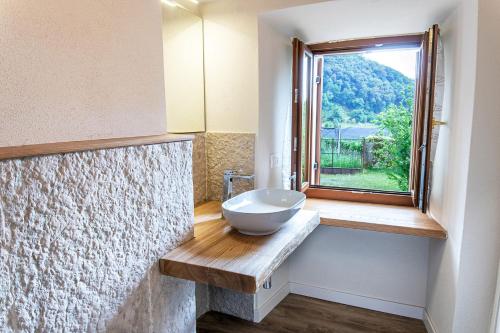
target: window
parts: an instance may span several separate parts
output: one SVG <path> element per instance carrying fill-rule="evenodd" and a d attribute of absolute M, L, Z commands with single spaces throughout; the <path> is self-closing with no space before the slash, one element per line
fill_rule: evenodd
<path fill-rule="evenodd" d="M 320 83 L 322 92 L 320 97 L 322 101 L 317 110 L 321 115 L 317 129 L 319 133 L 320 146 L 318 164 L 320 178 L 317 184 L 324 187 L 347 188 L 358 190 L 385 191 L 403 193 L 409 193 L 409 184 L 413 114 L 414 107 L 417 48 L 346 52 L 324 55 Z"/>
<path fill-rule="evenodd" d="M 433 120 L 436 50 L 438 27 L 434 27 L 422 34 L 353 40 L 306 45 L 298 39 L 294 40 L 293 82 L 292 153 L 292 172 L 297 178 L 296 189 L 305 192 L 310 197 L 416 206 L 426 211 L 429 181 L 429 157 Z"/>

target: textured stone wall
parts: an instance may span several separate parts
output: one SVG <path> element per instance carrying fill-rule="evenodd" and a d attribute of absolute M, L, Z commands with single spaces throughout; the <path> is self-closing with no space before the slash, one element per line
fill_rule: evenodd
<path fill-rule="evenodd" d="M 197 318 L 198 318 L 207 312 L 210 311 L 210 298 L 208 285 L 200 283 L 196 283 L 195 289 L 196 297 L 196 312 Z"/>
<path fill-rule="evenodd" d="M 249 321 L 254 321 L 256 302 L 256 295 L 242 293 L 228 289 L 221 288 L 205 284 L 197 283 L 196 286 L 196 305 L 197 319 L 209 311 L 214 311 L 226 314 Z"/>
<path fill-rule="evenodd" d="M 235 170 L 245 174 L 255 174 L 255 134 L 241 133 L 207 133 L 206 138 L 207 160 L 207 190 L 208 200 L 221 200 L 223 187 L 223 176 L 224 170 Z M 234 190 L 235 194 L 241 193 L 250 190 L 254 189 L 254 182 L 243 180 L 235 180 L 234 185 Z"/>
<path fill-rule="evenodd" d="M 197 133 L 193 142 L 193 179 L 194 201 L 194 205 L 197 206 L 207 201 L 207 162 L 205 138 L 206 134 L 204 133 Z"/>
<path fill-rule="evenodd" d="M 194 283 L 161 276 L 158 272 L 158 259 L 169 250 L 193 236 L 193 204 L 191 160 L 192 145 L 189 141 L 150 146 L 134 147 L 13 160 L 0 162 L 0 332 L 194 332 L 196 312 Z"/>
<path fill-rule="evenodd" d="M 254 321 L 255 294 L 246 294 L 227 289 L 212 286 L 208 286 L 209 290 L 209 302 L 210 310 L 223 313 L 249 321 Z"/>

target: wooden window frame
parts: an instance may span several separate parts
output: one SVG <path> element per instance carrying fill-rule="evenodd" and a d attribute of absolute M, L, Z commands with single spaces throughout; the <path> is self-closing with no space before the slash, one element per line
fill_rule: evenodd
<path fill-rule="evenodd" d="M 413 138 L 411 156 L 412 160 L 410 168 L 409 192 L 394 192 L 332 187 L 318 186 L 321 167 L 319 153 L 321 129 L 321 113 L 317 112 L 315 121 L 316 143 L 314 149 L 316 149 L 315 160 L 317 171 L 313 175 L 310 170 L 313 163 L 311 154 L 312 144 L 307 154 L 308 179 L 314 181 L 303 188 L 300 183 L 299 172 L 297 172 L 297 189 L 305 192 L 308 197 L 315 198 L 406 206 L 414 206 L 419 207 L 425 212 L 427 204 L 427 194 L 420 187 L 420 177 L 425 177 L 424 184 L 427 189 L 428 181 L 429 163 L 425 162 L 425 166 L 421 165 L 419 154 L 420 145 L 426 145 L 430 147 L 430 135 L 424 137 L 424 133 L 432 130 L 432 121 L 424 121 L 423 116 L 426 109 L 432 106 L 433 102 L 419 97 L 427 91 L 427 86 L 434 83 L 435 68 L 431 68 L 427 76 L 428 62 L 421 59 L 428 59 L 430 50 L 422 45 L 427 45 L 430 38 L 436 38 L 438 29 L 436 25 L 430 30 L 433 35 L 429 37 L 429 32 L 417 34 L 370 38 L 339 41 L 305 45 L 304 47 L 313 54 L 313 64 L 316 64 L 316 57 L 323 55 L 385 49 L 396 49 L 410 47 L 421 48 L 426 54 L 421 54 L 416 68 L 417 72 L 415 95 Z M 322 99 L 322 81 L 316 90 L 316 110 L 320 110 Z M 317 75 L 316 71 L 322 70 L 323 62 L 313 67 L 313 75 Z M 302 78 L 298 78 L 294 74 L 294 88 L 301 84 Z M 293 115 L 298 116 L 298 105 L 292 103 Z M 426 149 L 424 153 L 427 162 L 429 157 L 430 149 Z M 294 67 L 298 64 L 298 55 L 294 54 Z M 292 151 L 292 169 L 296 151 Z M 294 45 L 301 42 L 294 39 Z M 294 132 L 292 137 L 299 137 Z M 309 136 L 313 132 L 310 127 Z M 432 43 L 434 49 L 437 43 Z M 430 100 L 434 99 L 431 93 Z M 433 58 L 436 52 L 432 52 Z M 310 99 L 312 104 L 312 93 Z"/>
<path fill-rule="evenodd" d="M 308 45 L 309 49 L 316 55 L 348 52 L 352 52 L 370 50 L 374 50 L 409 47 L 420 47 L 424 33 L 418 34 L 392 36 L 357 39 L 311 44 Z"/>
<path fill-rule="evenodd" d="M 432 133 L 434 125 L 434 112 L 436 77 L 437 51 L 438 47 L 439 29 L 438 25 L 434 25 L 429 32 L 425 33 L 431 41 L 432 50 L 428 49 L 428 52 L 431 52 L 432 59 L 431 61 L 432 65 L 429 69 L 428 81 L 429 89 L 432 93 L 429 94 L 429 99 L 426 105 L 429 109 L 428 112 L 424 111 L 429 117 L 428 121 L 423 124 L 428 134 L 423 138 L 427 149 L 425 149 L 425 170 L 423 174 L 421 170 L 420 176 L 424 178 L 424 189 L 420 190 L 420 194 L 416 198 L 420 201 L 414 204 L 417 206 L 425 213 L 429 204 L 429 197 L 428 195 L 430 179 L 430 161 L 431 155 Z"/>
<path fill-rule="evenodd" d="M 305 55 L 310 55 L 311 59 L 311 74 L 314 69 L 314 53 L 310 50 L 308 46 L 296 39 L 293 39 L 293 47 L 295 51 L 293 54 L 293 71 L 298 74 L 293 76 L 292 87 L 293 92 L 292 95 L 292 124 L 296 124 L 292 128 L 292 134 L 291 171 L 295 178 L 295 181 L 292 181 L 291 188 L 305 193 L 310 187 L 312 174 L 310 164 L 312 149 L 311 143 L 312 141 L 312 133 L 311 129 L 312 119 L 312 95 L 313 89 L 312 84 L 309 88 L 308 97 L 309 95 L 307 114 L 308 122 L 310 126 L 308 133 L 307 142 L 305 146 L 306 150 L 306 160 L 305 173 L 307 177 L 307 182 L 302 179 L 301 159 L 302 141 L 302 135 L 300 135 L 302 126 L 302 118 L 303 94 L 297 94 L 301 89 L 303 71 L 302 62 L 300 58 Z M 292 187 L 295 182 L 295 188 Z"/>

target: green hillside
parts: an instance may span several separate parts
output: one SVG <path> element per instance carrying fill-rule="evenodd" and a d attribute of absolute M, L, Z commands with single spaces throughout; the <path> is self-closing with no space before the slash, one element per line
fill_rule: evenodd
<path fill-rule="evenodd" d="M 371 123 L 377 115 L 391 105 L 399 106 L 414 98 L 414 89 L 415 81 L 395 70 L 359 55 L 331 56 L 325 56 L 324 63 L 323 102 L 322 108 L 323 127 L 337 127 L 339 123 Z"/>

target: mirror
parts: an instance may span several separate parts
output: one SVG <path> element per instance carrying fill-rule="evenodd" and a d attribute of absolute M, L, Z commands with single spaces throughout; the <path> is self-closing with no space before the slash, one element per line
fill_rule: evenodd
<path fill-rule="evenodd" d="M 163 24 L 162 22 L 164 63 L 165 89 L 167 120 L 167 132 L 172 133 L 189 133 L 205 131 L 205 110 L 203 36 L 203 23 L 201 17 L 176 3 L 173 5 L 163 4 L 162 8 Z"/>

